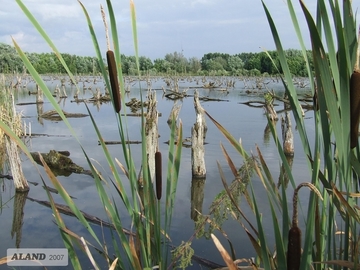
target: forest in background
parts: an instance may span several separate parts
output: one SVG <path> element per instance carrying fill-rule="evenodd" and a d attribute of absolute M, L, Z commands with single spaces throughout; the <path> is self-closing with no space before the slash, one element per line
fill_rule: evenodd
<path fill-rule="evenodd" d="M 139 57 L 140 71 L 144 74 L 154 75 L 173 74 L 187 75 L 238 76 L 258 76 L 264 74 L 275 75 L 282 72 L 276 51 L 267 51 L 269 52 L 249 53 L 241 53 L 233 55 L 222 53 L 207 53 L 200 59 L 196 57 L 186 58 L 181 52 L 167 53 L 163 59 L 158 58 L 153 61 L 149 58 L 144 56 Z M 36 70 L 41 74 L 61 74 L 66 72 L 62 65 L 54 53 L 31 53 L 27 52 L 25 53 Z M 87 74 L 98 75 L 100 71 L 98 60 L 96 57 L 72 55 L 64 52 L 62 55 L 71 72 L 76 75 L 83 75 Z M 14 47 L 0 42 L 0 73 L 24 72 L 24 66 Z M 293 75 L 301 77 L 307 76 L 306 64 L 300 50 L 293 49 L 289 49 L 284 52 L 286 52 L 289 68 Z M 137 73 L 135 56 L 129 56 L 121 55 L 122 61 L 122 70 L 125 75 L 136 75 Z M 308 59 L 312 59 L 311 55 L 311 51 L 307 51 Z M 277 66 L 276 68 L 267 54 L 271 56 Z M 106 58 L 102 59 L 106 65 Z"/>

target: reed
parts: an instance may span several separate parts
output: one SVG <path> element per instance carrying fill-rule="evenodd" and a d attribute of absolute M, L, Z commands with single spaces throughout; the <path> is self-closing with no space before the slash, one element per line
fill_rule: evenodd
<path fill-rule="evenodd" d="M 111 89 L 110 94 L 114 108 L 114 113 L 117 120 L 118 132 L 122 147 L 122 154 L 125 158 L 121 163 L 117 158 L 110 155 L 104 140 L 90 111 L 85 103 L 90 119 L 102 148 L 108 166 L 113 174 L 107 186 L 114 188 L 123 205 L 116 205 L 114 200 L 104 185 L 104 181 L 91 161 L 88 153 L 84 150 L 76 133 L 44 82 L 14 39 L 13 43 L 25 66 L 35 81 L 43 91 L 45 95 L 79 144 L 91 170 L 94 177 L 94 183 L 105 212 L 114 227 L 112 242 L 113 250 L 109 251 L 107 245 L 100 240 L 101 236 L 95 232 L 66 190 L 58 180 L 41 157 L 41 161 L 48 177 L 63 199 L 96 243 L 96 248 L 102 255 L 110 268 L 117 267 L 123 269 L 149 269 L 153 267 L 165 269 L 170 261 L 169 231 L 171 227 L 171 220 L 175 197 L 181 157 L 182 124 L 176 125 L 174 120 L 171 126 L 171 133 L 169 144 L 165 195 L 161 194 L 162 185 L 161 180 L 161 155 L 159 151 L 155 155 L 157 173 L 155 186 L 149 174 L 149 169 L 146 144 L 142 143 L 142 185 L 138 184 L 137 171 L 134 164 L 131 145 L 125 143 L 130 139 L 127 130 L 126 106 L 122 106 L 125 91 L 121 67 L 121 59 L 114 12 L 110 0 L 106 2 L 110 24 L 108 29 L 106 21 L 105 10 L 101 8 L 106 33 L 110 29 L 112 38 L 111 42 L 114 46 L 112 51 L 109 46 L 110 41 L 107 37 L 108 49 L 106 53 L 108 65 L 108 70 L 102 60 L 102 55 L 91 20 L 84 5 L 79 2 L 85 16 L 93 42 L 95 51 L 100 63 L 100 67 L 107 89 Z M 92 250 L 88 248 L 87 242 L 75 233 L 69 230 L 56 208 L 51 194 L 47 192 L 61 236 L 68 251 L 72 266 L 76 269 L 80 269 L 82 264 L 78 257 L 75 246 L 79 245 L 89 258 L 95 269 L 99 269 L 99 262 L 93 259 Z M 34 17 L 21 0 L 15 0 L 21 9 L 51 48 L 60 61 L 70 77 L 71 81 L 75 80 L 57 48 Z M 139 64 L 138 57 L 135 10 L 135 4 L 130 0 L 130 8 L 137 65 Z M 124 217 L 120 215 L 118 208 L 125 208 L 133 224 L 132 234 L 127 235 L 123 222 Z M 35 164 L 27 148 L 15 134 L 11 133 L 11 137 L 21 148 L 31 161 Z M 144 116 L 142 116 L 141 127 L 142 142 L 146 140 Z M 130 194 L 125 190 L 124 182 L 130 183 Z M 2 129 L 7 131 L 7 124 L 1 121 L 0 125 Z M 144 114 L 143 105 L 140 113 Z M 139 66 L 136 67 L 140 77 Z M 122 173 L 124 173 L 127 179 L 123 178 Z M 142 102 L 142 96 L 140 91 L 140 99 Z M 123 108 L 123 115 L 119 112 Z"/>
<path fill-rule="evenodd" d="M 267 193 L 275 238 L 275 250 L 270 247 L 265 233 L 265 226 L 257 206 L 257 196 L 250 180 L 249 186 L 252 196 L 248 204 L 253 211 L 256 222 L 256 226 L 247 220 L 247 225 L 239 222 L 249 237 L 258 256 L 257 265 L 269 269 L 326 269 L 329 264 L 333 270 L 346 268 L 359 269 L 359 249 L 351 247 L 358 246 L 358 225 L 360 218 L 358 211 L 354 211 L 357 205 L 358 184 L 360 169 L 358 138 L 359 105 L 358 58 L 357 52 L 358 46 L 357 28 L 350 1 L 331 1 L 317 0 L 316 18 L 309 12 L 303 1 L 299 3 L 307 24 L 312 46 L 313 71 L 310 66 L 298 20 L 292 1 L 288 0 L 287 5 L 303 54 L 304 59 L 307 64 L 308 76 L 313 96 L 316 97 L 313 114 L 315 133 L 315 143 L 311 144 L 292 76 L 287 63 L 287 58 L 271 14 L 263 0 L 262 3 L 276 46 L 281 66 L 281 79 L 290 102 L 292 112 L 308 164 L 308 173 L 304 173 L 302 179 L 295 179 L 279 138 L 275 124 L 268 116 L 268 123 L 283 166 L 290 182 L 289 187 L 282 178 L 278 187 L 274 181 L 260 150 L 256 149 L 259 162 L 250 167 L 262 182 Z M 318 195 L 310 194 L 307 205 L 302 204 L 301 215 L 305 223 L 301 227 L 298 225 L 297 192 L 296 182 L 305 179 L 318 190 L 323 200 L 317 203 Z M 247 164 L 249 155 L 227 130 L 212 117 L 208 116 L 243 158 L 243 163 Z M 293 203 L 293 220 L 289 209 L 287 192 L 290 188 L 295 191 Z M 244 213 L 233 199 L 231 200 L 239 213 Z M 225 153 L 226 160 L 232 159 Z M 338 227 L 345 228 L 339 231 Z M 233 162 L 228 162 L 230 167 Z"/>

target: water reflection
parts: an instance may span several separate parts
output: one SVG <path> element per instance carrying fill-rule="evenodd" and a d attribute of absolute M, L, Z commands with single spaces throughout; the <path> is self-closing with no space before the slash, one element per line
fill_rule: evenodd
<path fill-rule="evenodd" d="M 225 162 L 220 153 L 219 142 L 229 144 L 214 125 L 210 124 L 206 136 L 207 143 L 205 156 L 208 172 L 205 179 L 191 179 L 191 154 L 190 149 L 183 149 L 179 181 L 175 206 L 175 213 L 170 234 L 180 243 L 194 233 L 194 221 L 201 222 L 201 213 L 208 212 L 218 224 L 229 221 L 223 217 L 228 216 L 237 210 L 230 207 L 232 202 L 218 199 L 219 192 L 226 197 L 216 167 L 216 161 Z M 258 94 L 249 96 L 241 84 L 228 92 L 223 92 L 212 89 L 202 89 L 196 81 L 179 83 L 180 92 L 185 88 L 189 88 L 188 92 L 191 96 L 195 87 L 199 87 L 199 97 L 220 98 L 227 98 L 230 102 L 206 102 L 200 101 L 204 109 L 220 123 L 236 138 L 241 138 L 244 148 L 249 151 L 254 148 L 255 143 L 259 143 L 259 148 L 263 147 L 262 151 L 270 170 L 275 170 L 278 176 L 278 155 L 276 147 L 271 142 L 271 133 L 262 109 L 245 106 L 238 103 L 262 99 Z M 78 144 L 71 135 L 63 122 L 39 121 L 36 117 L 53 108 L 46 98 L 41 106 L 22 106 L 20 110 L 32 123 L 33 133 L 44 134 L 54 134 L 55 136 L 32 137 L 32 151 L 47 153 L 51 149 L 63 150 L 64 145 L 70 149 L 73 161 L 87 169 L 88 165 Z M 62 183 L 77 197 L 79 206 L 91 215 L 100 215 L 98 197 L 96 190 L 89 176 L 72 175 Z M 102 165 L 106 165 L 101 148 L 97 146 L 99 140 L 91 124 L 90 118 L 83 118 L 79 119 L 69 118 L 69 121 L 74 128 L 82 145 L 92 159 L 97 160 Z M 175 119 L 178 127 L 178 119 L 182 120 L 184 138 L 189 137 L 195 118 L 193 99 L 188 97 L 176 102 L 158 97 L 158 111 L 164 115 L 173 115 L 170 110 L 175 106 L 179 106 Z M 108 103 L 95 102 L 89 108 L 104 138 L 110 141 L 118 141 L 119 137 L 112 104 Z M 88 113 L 83 103 L 72 102 L 73 94 L 78 94 L 80 98 L 91 98 L 93 93 L 88 89 L 84 89 L 80 86 L 79 94 L 75 87 L 66 82 L 65 87 L 69 99 L 57 97 L 60 106 L 68 112 Z M 27 204 L 24 220 L 22 245 L 30 246 L 34 244 L 29 236 L 33 236 L 34 228 L 26 225 L 34 223 L 33 217 L 44 218 L 43 214 L 35 207 Z M 139 129 L 141 123 L 139 117 L 127 117 L 128 141 L 141 141 L 141 136 Z M 132 82 L 125 78 L 127 85 L 127 94 L 124 101 L 146 94 L 147 84 L 142 90 L 138 85 L 148 82 Z M 236 180 L 228 184 L 238 204 L 241 198 L 247 199 L 246 183 L 240 183 Z M 169 147 L 163 143 L 169 139 L 170 130 L 167 122 L 168 118 L 164 118 L 159 120 L 160 146 L 162 151 Z M 231 235 L 235 250 L 241 250 L 244 246 L 238 226 L 229 227 L 224 226 L 224 230 Z M 26 91 L 13 90 L 18 102 L 33 102 L 35 97 L 27 95 L 27 91 L 35 88 L 35 83 L 29 83 Z M 12 214 L 3 215 L 0 225 L 8 229 L 2 236 L 6 246 L 11 246 L 10 232 L 11 224 L 6 224 L 6 219 L 11 223 Z M 141 145 L 131 145 L 131 151 L 137 171 L 141 168 Z M 209 247 L 208 242 L 202 242 L 201 246 L 196 247 L 195 253 L 200 253 L 206 248 L 206 258 L 215 258 L 218 251 Z M 296 165 L 294 173 L 303 174 L 307 164 L 298 158 L 302 155 L 297 155 L 296 160 L 292 159 L 287 161 L 291 169 L 293 161 Z M 108 148 L 111 155 L 123 162 L 123 158 L 120 145 L 115 145 Z M 48 231 L 41 240 L 41 245 L 51 248 L 53 244 L 52 234 Z M 31 197 L 43 200 L 46 194 L 43 190 L 30 189 Z M 163 78 L 152 79 L 151 85 L 152 89 L 161 89 L 164 84 Z M 31 165 L 31 169 L 27 168 L 25 173 L 29 180 L 39 179 Z M 240 163 L 238 152 L 226 146 L 236 165 Z M 49 231 L 49 226 L 45 222 L 36 224 L 36 230 Z M 268 202 L 265 195 L 258 198 L 258 204 L 265 209 Z M 288 178 L 283 168 L 278 182 L 288 184 Z M 68 225 L 73 227 L 75 232 L 79 232 L 76 219 L 68 219 Z M 253 182 L 256 192 L 261 192 L 262 185 L 256 178 Z M 14 231 L 14 236 L 21 236 L 21 227 L 18 223 Z M 283 87 L 268 84 L 268 87 L 277 91 L 283 91 Z M 46 82 L 53 92 L 57 80 Z M 112 175 L 110 169 L 105 166 L 103 175 Z M 96 85 L 104 90 L 101 79 Z M 128 182 L 124 176 L 125 187 L 128 192 Z M 298 133 L 294 142 L 299 144 Z M 131 226 L 130 220 L 124 226 Z M 268 213 L 264 211 L 264 221 Z M 223 264 L 223 260 L 214 259 Z M 205 185 L 206 180 L 212 185 Z M 59 177 L 60 182 L 65 177 Z M 191 194 L 188 193 L 191 184 Z M 215 197 L 217 202 L 212 204 Z M 24 165 L 30 163 L 25 160 Z M 247 205 L 243 205 L 245 212 Z M 85 87 L 90 87 L 88 82 Z M 188 213 L 191 209 L 190 218 Z M 46 222 L 50 219 L 45 217 Z M 252 250 L 249 254 L 254 255 Z"/>
<path fill-rule="evenodd" d="M 196 178 L 192 178 L 191 185 L 191 219 L 195 221 L 195 222 L 198 221 L 198 217 L 203 213 L 204 190 L 205 186 L 206 178 L 200 179 Z"/>
<path fill-rule="evenodd" d="M 15 194 L 14 201 L 13 216 L 13 220 L 11 232 L 11 236 L 12 238 L 16 237 L 15 244 L 16 248 L 20 248 L 20 246 L 22 235 L 22 230 L 24 214 L 24 209 L 26 202 L 26 198 L 29 192 L 29 191 L 25 192 L 16 192 Z"/>

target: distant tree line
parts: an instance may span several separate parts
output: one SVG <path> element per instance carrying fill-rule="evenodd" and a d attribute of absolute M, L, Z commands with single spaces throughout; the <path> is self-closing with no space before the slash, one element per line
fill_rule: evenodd
<path fill-rule="evenodd" d="M 276 50 L 266 52 L 255 53 L 243 53 L 232 55 L 224 53 L 207 53 L 200 59 L 195 57 L 187 58 L 181 52 L 167 53 L 163 59 L 158 58 L 153 61 L 149 58 L 143 56 L 139 57 L 139 61 L 140 71 L 145 74 L 155 75 L 166 74 L 212 75 L 236 75 L 257 76 L 263 74 L 275 75 L 282 72 Z M 62 65 L 54 53 L 25 53 L 32 64 L 40 74 L 58 74 L 66 72 Z M 100 70 L 98 59 L 95 57 L 83 57 L 64 53 L 62 55 L 72 74 L 99 74 Z M 14 47 L 0 42 L 0 73 L 23 72 L 24 66 Z M 298 76 L 307 76 L 306 64 L 300 50 L 290 49 L 285 51 L 289 67 L 293 75 Z M 136 60 L 135 56 L 129 56 L 121 55 L 123 73 L 127 75 L 137 75 Z M 309 61 L 312 61 L 311 51 L 307 51 Z M 105 58 L 102 61 L 106 64 Z M 268 54 L 273 58 L 269 58 Z"/>

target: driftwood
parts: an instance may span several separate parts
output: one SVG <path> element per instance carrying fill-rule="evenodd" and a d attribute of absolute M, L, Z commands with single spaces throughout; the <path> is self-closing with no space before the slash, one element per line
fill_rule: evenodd
<path fill-rule="evenodd" d="M 120 141 L 104 141 L 104 144 L 109 145 L 118 144 L 122 144 L 122 142 Z M 125 141 L 126 144 L 140 144 L 143 142 L 141 141 L 132 141 L 128 140 L 130 141 Z M 98 141 L 98 145 L 101 145 L 100 141 L 99 143 Z"/>
<path fill-rule="evenodd" d="M 9 175 L 6 175 L 0 174 L 0 178 L 4 178 L 9 180 L 13 180 L 13 176 Z M 38 184 L 37 182 L 27 181 L 29 183 L 35 186 L 39 185 Z"/>
<path fill-rule="evenodd" d="M 44 189 L 47 190 L 52 193 L 58 194 L 58 190 L 54 188 L 47 186 L 43 186 Z M 76 199 L 76 198 L 70 195 L 69 195 L 72 199 Z"/>
<path fill-rule="evenodd" d="M 97 217 L 91 215 L 86 213 L 85 212 L 80 210 L 86 220 L 92 223 L 106 227 L 107 227 L 115 229 L 114 225 Z M 57 210 L 61 213 L 71 216 L 76 216 L 68 206 L 56 203 L 54 203 Z M 39 200 L 29 197 L 26 198 L 32 201 L 36 202 L 47 207 L 51 208 L 51 204 L 47 201 Z M 126 229 L 123 229 L 123 232 L 126 234 L 135 236 L 135 234 Z"/>
<path fill-rule="evenodd" d="M 166 93 L 163 95 L 167 98 L 171 100 L 173 100 L 182 99 L 186 97 L 190 97 L 189 96 L 185 91 L 180 93 L 181 92 L 177 92 L 172 90 L 166 90 Z"/>
<path fill-rule="evenodd" d="M 58 113 L 54 110 L 50 110 L 38 116 L 41 118 L 49 120 L 56 121 L 62 120 L 62 119 Z M 70 118 L 80 118 L 88 116 L 87 114 L 77 113 L 70 113 L 63 111 L 62 111 L 65 116 L 65 117 Z"/>
<path fill-rule="evenodd" d="M 15 104 L 18 106 L 31 105 L 37 104 L 41 104 L 45 103 L 42 101 L 40 102 L 31 102 L 19 103 Z"/>
<path fill-rule="evenodd" d="M 72 161 L 67 155 L 62 154 L 62 153 L 55 150 L 50 150 L 49 153 L 41 153 L 42 156 L 44 160 L 56 176 L 57 175 L 61 175 L 68 176 L 72 173 L 82 174 L 86 174 L 92 176 L 93 176 L 91 171 L 90 170 L 86 170 L 80 166 L 79 166 Z M 30 153 L 35 161 L 40 165 L 42 165 L 41 161 L 40 160 L 40 154 L 37 152 L 32 152 Z M 70 155 L 69 151 L 66 154 L 68 153 Z"/>
<path fill-rule="evenodd" d="M 126 116 L 135 117 L 139 117 L 143 116 L 146 117 L 147 115 L 147 113 L 130 113 L 126 114 L 121 114 L 121 116 Z M 161 117 L 162 115 L 163 114 L 158 112 L 158 116 Z"/>
<path fill-rule="evenodd" d="M 204 102 L 211 101 L 220 101 L 229 102 L 230 100 L 219 99 L 215 98 L 203 97 L 199 97 L 199 100 L 206 101 Z"/>

